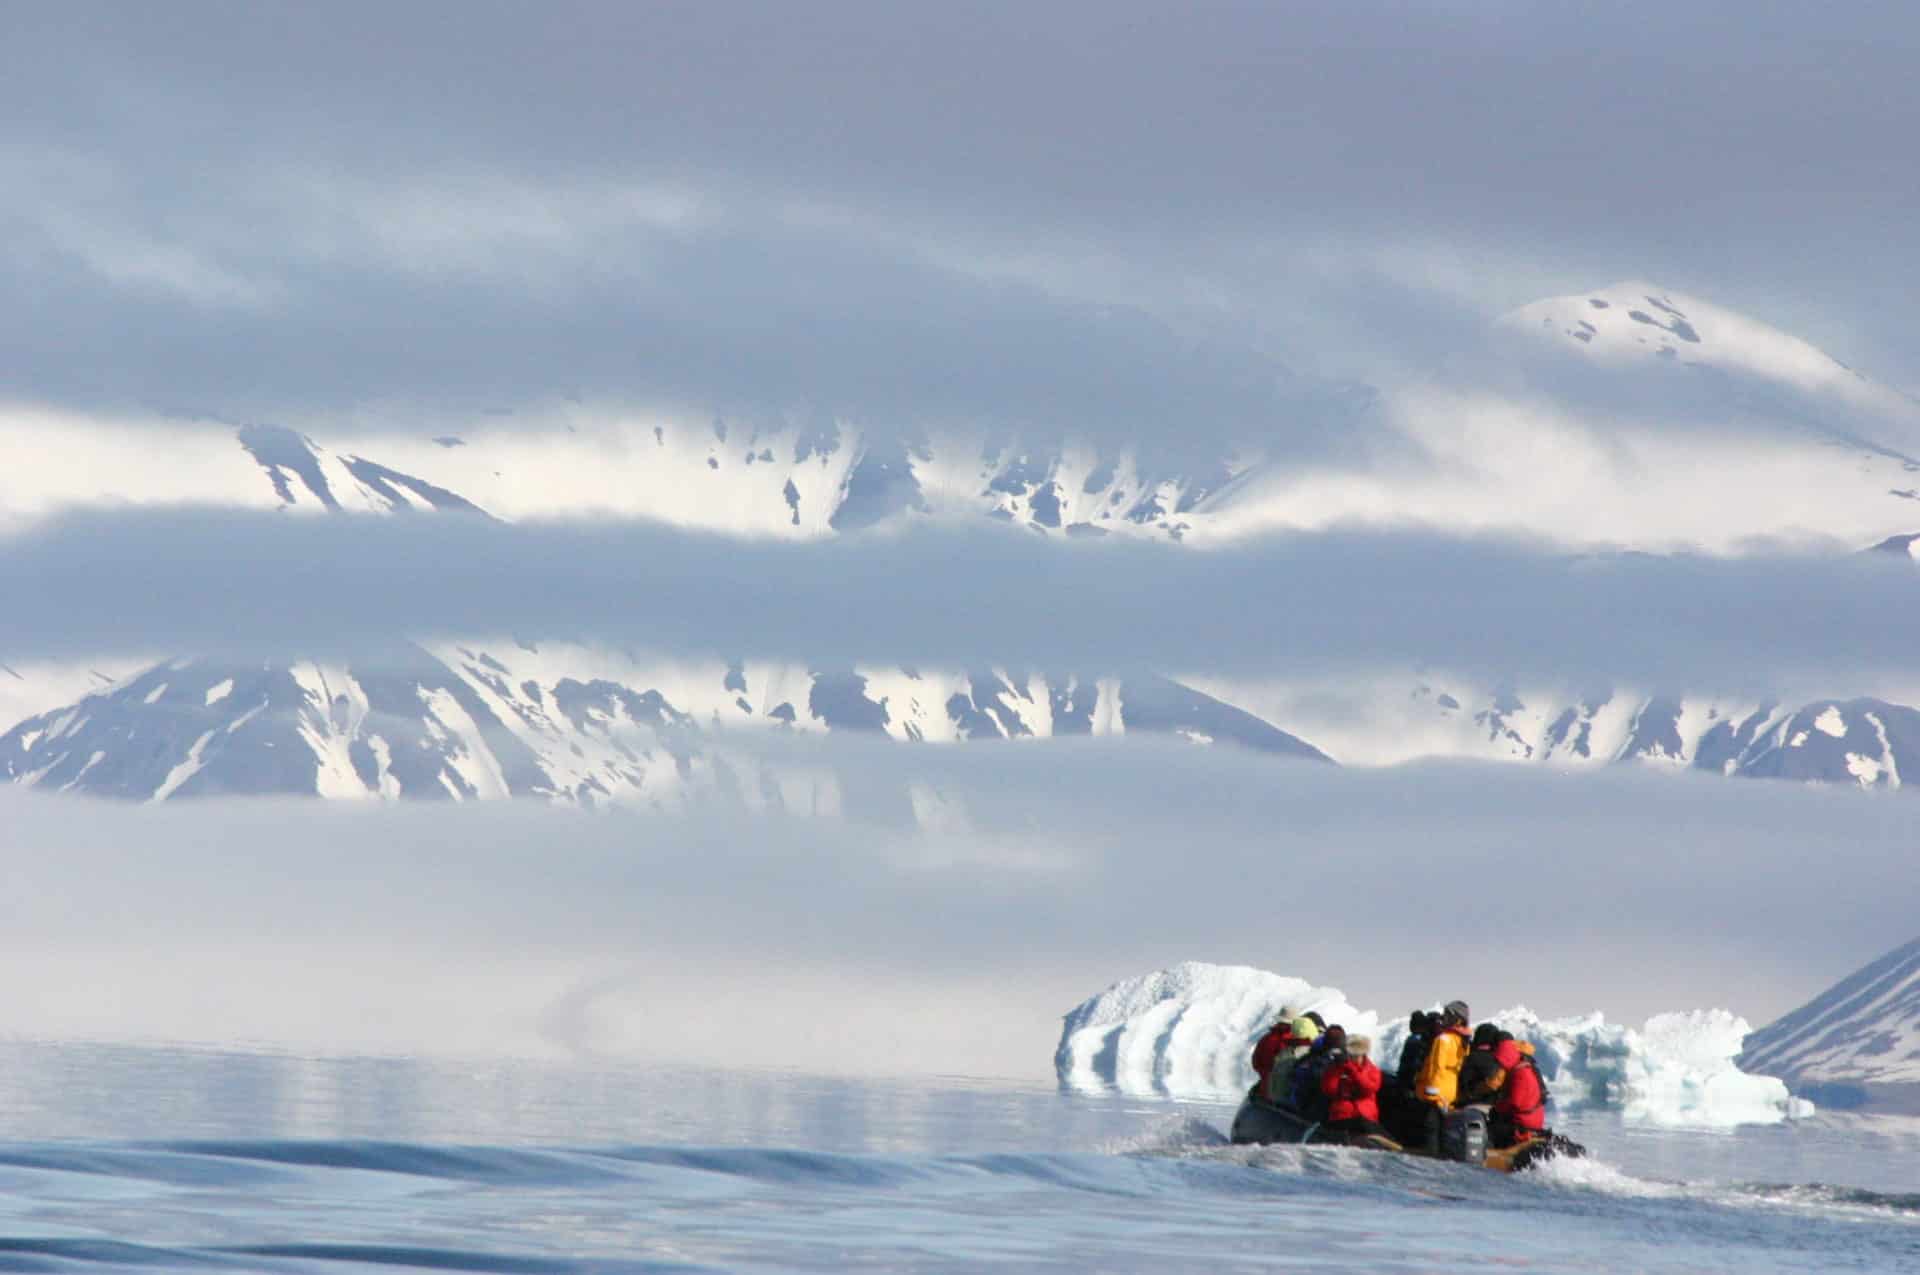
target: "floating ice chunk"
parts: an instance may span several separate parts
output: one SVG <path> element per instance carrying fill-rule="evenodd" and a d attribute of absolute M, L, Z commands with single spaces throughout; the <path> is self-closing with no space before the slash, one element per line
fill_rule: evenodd
<path fill-rule="evenodd" d="M 1188 1096 L 1222 1096 L 1244 1091 L 1254 1079 L 1248 1058 L 1253 1041 L 1286 1010 L 1296 1015 L 1312 1010 L 1354 1032 L 1373 1033 L 1378 1027 L 1376 1016 L 1351 1007 L 1339 991 L 1249 967 L 1187 962 L 1142 977 L 1124 980 L 1067 1013 L 1055 1061 L 1060 1082 L 1076 1087 Z"/>
<path fill-rule="evenodd" d="M 1355 1008 L 1339 990 L 1248 967 L 1189 962 L 1116 984 L 1067 1013 L 1055 1060 L 1059 1081 L 1068 1087 L 1227 1100 L 1238 1097 L 1254 1080 L 1249 1058 L 1254 1041 L 1284 1010 L 1318 1010 L 1327 1021 L 1375 1037 L 1374 1060 L 1386 1071 L 1395 1067 L 1407 1031 L 1400 1015 L 1382 1030 L 1378 1013 Z M 1662 1124 L 1722 1126 L 1770 1122 L 1811 1113 L 1811 1105 L 1791 1098 L 1783 1081 L 1741 1072 L 1732 1064 L 1749 1029 L 1746 1021 L 1722 1009 L 1657 1015 L 1637 1030 L 1607 1022 L 1600 1013 L 1547 1021 L 1521 1007 L 1494 1014 L 1494 1022 L 1535 1044 L 1537 1060 L 1559 1109 L 1592 1104 L 1620 1107 L 1629 1118 Z"/>
<path fill-rule="evenodd" d="M 1796 1113 L 1786 1085 L 1776 1078 L 1740 1072 L 1733 1064 L 1751 1027 L 1745 1019 L 1720 1009 L 1655 1014 L 1637 1031 L 1620 1024 L 1610 1024 L 1597 1012 L 1583 1018 L 1544 1020 L 1521 1007 L 1493 1016 L 1504 1029 L 1535 1043 L 1537 1060 L 1561 1106 L 1591 1103 L 1621 1107 L 1629 1118 L 1664 1125 L 1720 1126 L 1773 1122 Z"/>

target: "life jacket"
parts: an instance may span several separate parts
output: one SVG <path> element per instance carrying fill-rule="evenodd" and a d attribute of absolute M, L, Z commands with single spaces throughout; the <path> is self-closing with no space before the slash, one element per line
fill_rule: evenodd
<path fill-rule="evenodd" d="M 1532 1042 L 1520 1041 L 1519 1045 L 1525 1064 L 1532 1070 L 1540 1088 L 1540 1102 L 1543 1107 L 1552 1101 L 1544 1074 L 1539 1071 L 1535 1058 L 1535 1048 Z"/>
<path fill-rule="evenodd" d="M 1509 1074 L 1494 1107 L 1495 1112 L 1512 1120 L 1517 1130 L 1539 1132 L 1545 1128 L 1544 1109 L 1550 1097 L 1546 1083 L 1535 1062 L 1529 1045 L 1515 1042 L 1512 1051 L 1502 1049 L 1502 1061 Z M 1517 1091 L 1530 1088 L 1533 1092 L 1525 1099 L 1520 1098 Z"/>
<path fill-rule="evenodd" d="M 1426 1102 L 1451 1107 L 1456 1101 L 1459 1070 L 1469 1049 L 1469 1034 L 1460 1026 L 1448 1026 L 1436 1034 L 1416 1081 L 1415 1096 Z M 1443 1040 L 1448 1036 L 1453 1038 L 1450 1043 Z"/>

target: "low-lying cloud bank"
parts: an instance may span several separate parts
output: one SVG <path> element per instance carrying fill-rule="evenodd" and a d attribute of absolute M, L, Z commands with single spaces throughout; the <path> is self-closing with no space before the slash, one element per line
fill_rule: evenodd
<path fill-rule="evenodd" d="M 1134 540 L 1071 543 L 982 524 L 941 525 L 813 543 L 744 541 L 636 523 L 497 525 L 475 519 L 302 519 L 244 512 L 177 510 L 64 515 L 0 542 L 0 596 L 25 602 L 0 612 L 0 650 L 18 658 L 159 650 L 277 654 L 341 652 L 388 643 L 394 636 L 592 640 L 645 650 L 796 658 L 834 667 L 862 661 L 1301 674 L 1423 664 L 1493 677 L 1614 678 L 1640 685 L 1767 694 L 1785 677 L 1816 671 L 1846 694 L 1862 676 L 1906 668 L 1920 607 L 1909 563 L 1882 555 L 1774 551 L 1736 558 L 1568 557 L 1502 539 L 1363 532 L 1279 536 L 1201 552 Z"/>
<path fill-rule="evenodd" d="M 132 808 L 0 790 L 0 865 L 6 889 L 0 1016 L 19 1034 L 264 1043 L 325 1052 L 475 1053 L 571 1051 L 838 1070 L 1045 1076 L 1063 1008 L 1120 975 L 1194 958 L 1287 969 L 1377 1006 L 1405 1006 L 1458 995 L 1557 1014 L 1602 1008 L 1616 1021 L 1685 1006 L 1721 1005 L 1762 1024 L 1911 931 L 1912 819 L 1900 801 L 1637 771 L 1568 776 L 1500 766 L 1427 766 L 1348 772 L 1139 741 L 939 750 L 830 739 L 803 751 L 808 760 L 934 786 L 967 817 L 938 835 L 824 818 L 590 815 L 533 806 L 352 808 L 275 801 Z"/>

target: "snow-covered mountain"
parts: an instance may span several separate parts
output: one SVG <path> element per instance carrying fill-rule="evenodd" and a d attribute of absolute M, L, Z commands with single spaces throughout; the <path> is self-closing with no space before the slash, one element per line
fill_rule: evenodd
<path fill-rule="evenodd" d="M 475 511 L 512 521 L 541 517 L 643 517 L 695 529 L 751 536 L 818 536 L 863 529 L 891 517 L 939 513 L 984 514 L 1049 531 L 1080 535 L 1118 530 L 1180 537 L 1199 503 L 1232 480 L 1246 462 L 1221 457 L 1179 472 L 1147 472 L 1133 454 L 1058 442 L 1039 448 L 1002 436 L 958 433 L 905 439 L 831 420 L 773 427 L 596 416 L 570 410 L 510 428 L 489 417 L 460 432 L 423 436 L 393 431 L 320 440 L 285 426 L 257 424 L 229 427 L 183 423 L 137 426 L 0 414 L 0 526 L 72 508 L 186 503 L 313 512 Z"/>
<path fill-rule="evenodd" d="M 1150 465 L 1132 449 L 1052 433 L 1022 438 L 997 429 L 902 429 L 819 416 L 773 421 L 687 420 L 568 404 L 411 429 L 349 417 L 305 433 L 273 424 L 129 423 L 0 410 L 0 525 L 70 507 L 187 502 L 318 511 L 480 510 L 499 519 L 625 515 L 743 536 L 823 536 L 905 516 L 983 513 L 1058 534 L 1130 533 L 1198 540 L 1366 523 L 1516 531 L 1572 547 L 1732 551 L 1753 537 L 1819 536 L 1862 548 L 1920 533 L 1920 406 L 1783 332 L 1700 299 L 1639 281 L 1526 305 L 1493 325 L 1488 341 L 1418 383 L 1386 392 L 1357 388 L 1292 401 L 1267 432 L 1220 454 Z M 1305 456 L 1291 444 L 1301 432 L 1353 441 Z"/>
<path fill-rule="evenodd" d="M 1540 763 L 1572 768 L 1629 762 L 1699 768 L 1721 774 L 1896 790 L 1920 772 L 1920 710 L 1876 697 L 1813 700 L 1799 704 L 1601 689 L 1580 693 L 1561 688 L 1488 687 L 1428 671 L 1335 688 L 1307 682 L 1262 683 L 1200 677 L 1187 679 L 1196 688 L 1273 721 L 1282 721 L 1344 764 L 1386 765 L 1434 756 Z"/>
<path fill-rule="evenodd" d="M 838 812 L 860 799 L 903 811 L 911 794 L 852 791 L 840 776 L 770 770 L 745 746 L 752 731 L 876 731 L 905 742 L 1144 733 L 1226 742 L 1281 756 L 1326 761 L 1313 746 L 1241 710 L 1163 677 L 1093 680 L 977 669 L 969 673 L 866 669 L 822 670 L 744 662 L 663 666 L 599 648 L 508 642 L 487 646 L 399 647 L 356 669 L 315 663 L 243 666 L 190 658 L 163 662 L 58 710 L 31 717 L 0 737 L 0 777 L 46 789 L 146 800 L 199 795 L 307 794 L 333 798 L 467 799 L 528 796 L 586 805 L 615 801 L 669 809 L 711 799 L 799 812 Z"/>
<path fill-rule="evenodd" d="M 1874 382 L 1793 336 L 1704 300 L 1642 281 L 1538 301 L 1499 319 L 1482 348 L 1463 352 L 1426 379 L 1381 396 L 1374 422 L 1418 450 L 1422 462 L 1310 467 L 1275 464 L 1251 467 L 1228 489 L 1198 506 L 1193 535 L 1238 535 L 1270 527 L 1315 529 L 1340 523 L 1387 522 L 1524 534 L 1571 546 L 1733 552 L 1754 538 L 1821 537 L 1861 548 L 1920 529 L 1920 403 Z"/>
<path fill-rule="evenodd" d="M 73 507 L 202 503 L 327 516 L 642 517 L 741 536 L 828 537 L 917 516 L 992 516 L 1058 535 L 1126 534 L 1204 543 L 1274 529 L 1371 522 L 1517 530 L 1577 549 L 1732 548 L 1751 535 L 1815 535 L 1898 553 L 1920 546 L 1920 407 L 1784 333 L 1696 298 L 1635 282 L 1530 304 L 1497 323 L 1489 341 L 1413 388 L 1327 397 L 1318 424 L 1376 442 L 1302 461 L 1269 438 L 1205 462 L 1152 470 L 1126 449 L 959 430 L 901 433 L 818 416 L 759 423 L 624 416 L 566 402 L 527 419 L 496 416 L 408 431 L 347 419 L 325 440 L 283 426 L 131 423 L 0 410 L 0 531 Z M 301 663 L 237 669 L 184 652 L 163 661 L 0 663 L 0 775 L 17 782 L 147 799 L 210 792 L 295 792 L 337 796 L 541 795 L 560 800 L 669 804 L 720 791 L 761 802 L 768 784 L 723 760 L 729 730 L 878 729 L 905 741 L 1145 730 L 1366 765 L 1441 754 L 1584 765 L 1631 761 L 1692 766 L 1727 774 L 1893 788 L 1920 771 L 1920 716 L 1897 687 L 1846 688 L 1837 700 L 1738 703 L 1675 692 L 1482 686 L 1425 670 L 1335 686 L 1179 674 L 1155 679 L 977 670 L 673 667 L 604 649 L 480 639 L 426 649 L 395 633 L 389 655 L 348 669 Z M 814 808 L 827 799 L 812 790 L 789 801 Z"/>
<path fill-rule="evenodd" d="M 1804 1092 L 1826 1105 L 1920 1110 L 1920 938 L 1859 969 L 1803 1006 L 1747 1037 L 1738 1064 L 1748 1071 L 1764 1071 L 1785 1077 L 1797 1092 Z"/>

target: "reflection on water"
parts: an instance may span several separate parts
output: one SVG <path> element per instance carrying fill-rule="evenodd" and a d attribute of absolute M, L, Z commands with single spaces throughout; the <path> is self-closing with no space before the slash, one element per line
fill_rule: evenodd
<path fill-rule="evenodd" d="M 802 1147 L 848 1153 L 959 1154 L 998 1150 L 1098 1151 L 1121 1147 L 1151 1129 L 1186 1116 L 1226 1128 L 1232 1108 L 1215 1103 L 1081 1093 L 944 1076 L 923 1082 L 820 1077 L 768 1071 L 499 1060 L 467 1063 L 413 1059 L 327 1058 L 145 1046 L 0 1041 L 0 1136 L 10 1140 L 365 1139 L 441 1144 L 605 1146 L 635 1144 Z M 1558 1124 L 1617 1165 L 1665 1180 L 1819 1182 L 1890 1191 L 1914 1186 L 1920 1117 L 1843 1113 L 1732 1130 L 1676 1130 L 1624 1121 L 1616 1113 L 1583 1109 Z"/>
<path fill-rule="evenodd" d="M 1632 1127 L 1602 1112 L 1565 1122 L 1595 1155 L 1517 1178 L 1398 1156 L 1323 1148 L 1228 1148 L 1228 1107 L 942 1079 L 921 1084 L 619 1065 L 340 1059 L 19 1041 L 0 1044 L 0 1269 L 107 1269 L 183 1265 L 298 1271 L 411 1267 L 485 1271 L 964 1269 L 1156 1270 L 1178 1268 L 1430 1269 L 1425 1254 L 1485 1254 L 1537 1271 L 1859 1268 L 1920 1270 L 1920 1198 L 1911 1194 L 1920 1132 L 1903 1123 L 1840 1117 L 1719 1134 Z"/>
<path fill-rule="evenodd" d="M 172 1140 L 209 1138 L 356 1139 L 499 1145 L 562 1144 L 576 1147 L 641 1143 L 807 1147 L 830 1151 L 938 1154 L 1013 1148 L 1092 1149 L 1180 1109 L 1215 1115 L 1220 1109 L 1122 1097 L 1063 1098 L 1052 1089 L 942 1077 L 922 1083 L 805 1076 L 783 1072 L 584 1063 L 323 1058 L 156 1047 L 0 1041 L 0 1135 L 12 1139 Z"/>

